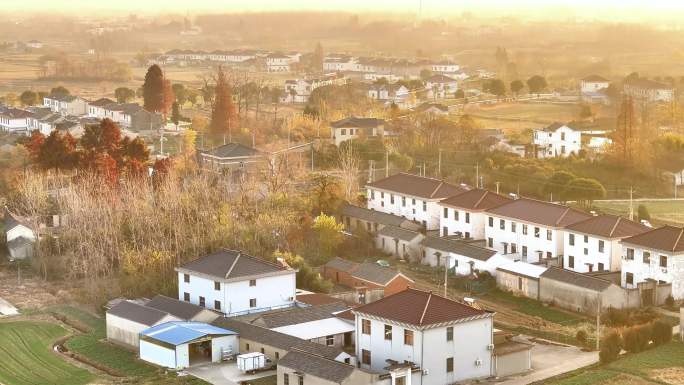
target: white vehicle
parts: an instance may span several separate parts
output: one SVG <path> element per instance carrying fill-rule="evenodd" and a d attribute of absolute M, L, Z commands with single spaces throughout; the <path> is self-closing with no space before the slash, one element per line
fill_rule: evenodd
<path fill-rule="evenodd" d="M 239 369 L 243 372 L 247 373 L 256 371 L 264 368 L 266 364 L 266 358 L 263 353 L 255 352 L 243 354 L 237 356 L 237 364 Z"/>

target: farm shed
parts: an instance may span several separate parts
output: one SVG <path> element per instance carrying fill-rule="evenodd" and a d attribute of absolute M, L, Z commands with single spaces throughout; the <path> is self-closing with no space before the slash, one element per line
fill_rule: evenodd
<path fill-rule="evenodd" d="M 121 301 L 106 312 L 106 326 L 107 340 L 111 342 L 128 348 L 137 349 L 139 345 L 139 335 L 143 330 L 161 323 L 178 320 L 179 319 L 163 311 L 141 305 L 131 301 Z"/>
<path fill-rule="evenodd" d="M 511 292 L 517 295 L 521 295 L 530 298 L 539 299 L 539 276 L 546 271 L 547 267 L 527 263 L 520 261 L 515 261 L 503 264 L 496 269 L 496 277 L 497 287 L 502 290 Z"/>
<path fill-rule="evenodd" d="M 230 330 L 216 327 L 205 323 L 193 322 L 172 321 L 152 327 L 141 332 L 139 353 L 141 359 L 160 366 L 175 369 L 180 369 L 198 364 L 212 362 L 220 362 L 224 355 L 237 353 L 238 343 L 238 334 Z"/>

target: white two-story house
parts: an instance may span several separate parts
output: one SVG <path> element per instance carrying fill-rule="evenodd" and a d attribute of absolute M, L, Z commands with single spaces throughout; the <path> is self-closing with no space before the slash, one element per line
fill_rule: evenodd
<path fill-rule="evenodd" d="M 355 316 L 356 356 L 361 368 L 390 374 L 392 385 L 409 384 L 441 385 L 489 377 L 492 373 L 493 333 L 493 314 L 428 292 L 411 288 L 351 310 Z"/>
<path fill-rule="evenodd" d="M 456 79 L 440 74 L 436 74 L 426 80 L 427 98 L 445 98 L 449 96 L 453 96 L 457 92 L 458 88 L 458 83 Z"/>
<path fill-rule="evenodd" d="M 672 283 L 672 295 L 676 301 L 684 298 L 684 228 L 669 226 L 664 226 L 622 240 L 623 255 L 622 268 L 622 286 L 628 288 L 636 288 L 638 284 L 647 280 L 651 280 L 661 283 Z"/>
<path fill-rule="evenodd" d="M 331 123 L 331 133 L 334 144 L 338 147 L 343 141 L 355 139 L 361 137 L 381 137 L 384 133 L 384 126 L 385 122 L 383 119 L 371 118 L 358 118 L 353 116 L 348 118 L 342 119 Z"/>
<path fill-rule="evenodd" d="M 601 103 L 606 104 L 610 101 L 606 92 L 610 85 L 610 81 L 598 75 L 591 75 L 584 78 L 580 81 L 580 85 L 581 99 L 586 102 L 593 103 Z"/>
<path fill-rule="evenodd" d="M 117 105 L 116 101 L 106 98 L 101 98 L 95 101 L 88 102 L 87 107 L 87 116 L 93 118 L 103 119 L 107 117 L 107 111 L 106 107 L 110 105 Z"/>
<path fill-rule="evenodd" d="M 485 237 L 487 246 L 496 250 L 505 255 L 514 254 L 524 262 L 535 263 L 545 259 L 555 258 L 563 255 L 564 227 L 589 218 L 589 214 L 572 208 L 552 203 L 526 198 L 520 198 L 499 206 L 486 210 L 487 217 L 485 227 Z"/>
<path fill-rule="evenodd" d="M 421 223 L 428 230 L 439 230 L 440 223 L 441 207 L 439 203 L 442 199 L 466 192 L 469 188 L 465 185 L 457 186 L 438 179 L 430 178 L 404 173 L 399 173 L 371 183 L 366 186 L 367 190 L 367 208 L 391 214 Z"/>
<path fill-rule="evenodd" d="M 43 105 L 50 108 L 53 112 L 63 114 L 61 115 L 81 116 L 87 114 L 87 103 L 84 98 L 72 95 L 50 95 L 43 98 Z"/>
<path fill-rule="evenodd" d="M 565 157 L 573 154 L 577 155 L 581 149 L 582 145 L 581 139 L 582 135 L 582 131 L 573 127 L 569 124 L 554 123 L 547 127 L 534 131 L 533 143 L 536 148 L 536 157 L 540 158 Z"/>
<path fill-rule="evenodd" d="M 30 112 L 22 109 L 12 108 L 8 108 L 0 105 L 0 131 L 3 131 L 11 133 L 21 133 L 26 135 L 30 135 L 29 128 L 29 123 L 33 114 Z"/>
<path fill-rule="evenodd" d="M 485 239 L 485 224 L 487 215 L 483 211 L 512 201 L 512 199 L 484 189 L 473 189 L 451 197 L 438 202 L 441 208 L 440 227 L 441 236 L 456 235 L 468 239 Z"/>
<path fill-rule="evenodd" d="M 649 227 L 643 225 L 618 216 L 610 215 L 599 215 L 570 225 L 565 228 L 564 235 L 564 248 L 563 268 L 580 273 L 584 273 L 596 271 L 620 271 L 623 252 L 620 240 L 648 231 Z"/>
<path fill-rule="evenodd" d="M 177 268 L 178 280 L 179 299 L 187 302 L 218 311 L 230 316 L 293 306 L 295 302 L 296 280 L 296 271 L 287 266 L 271 262 L 234 250 L 222 250 L 187 263 Z"/>

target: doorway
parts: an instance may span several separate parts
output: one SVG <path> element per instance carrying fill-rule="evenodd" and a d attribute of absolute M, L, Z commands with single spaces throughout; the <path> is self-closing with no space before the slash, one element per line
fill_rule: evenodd
<path fill-rule="evenodd" d="M 203 363 L 208 363 L 212 361 L 212 347 L 211 340 L 208 340 L 189 344 L 188 348 L 189 350 L 189 364 L 190 366 Z"/>

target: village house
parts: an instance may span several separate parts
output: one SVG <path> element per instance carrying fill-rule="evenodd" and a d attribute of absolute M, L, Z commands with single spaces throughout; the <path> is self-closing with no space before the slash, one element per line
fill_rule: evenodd
<path fill-rule="evenodd" d="M 48 107 L 54 112 L 64 115 L 79 116 L 86 115 L 87 111 L 87 104 L 86 100 L 80 97 L 72 95 L 51 95 L 43 97 L 43 106 Z"/>
<path fill-rule="evenodd" d="M 454 95 L 458 89 L 458 81 L 450 77 L 440 74 L 436 74 L 427 79 L 426 82 L 427 98 L 434 99 L 443 99 Z"/>
<path fill-rule="evenodd" d="M 356 206 L 345 203 L 341 209 L 340 221 L 344 224 L 346 230 L 350 232 L 360 228 L 370 233 L 376 233 L 384 228 L 388 226 L 401 228 L 417 232 L 424 227 L 417 222 L 409 220 L 403 217 L 382 212 L 371 209 Z"/>
<path fill-rule="evenodd" d="M 88 102 L 87 107 L 87 113 L 88 117 L 102 119 L 107 117 L 106 109 L 105 107 L 109 105 L 114 105 L 117 103 L 111 99 L 105 98 L 101 98 L 95 101 Z"/>
<path fill-rule="evenodd" d="M 540 275 L 546 271 L 548 267 L 528 263 L 520 261 L 510 261 L 501 265 L 496 268 L 496 277 L 497 287 L 502 290 L 510 292 L 514 294 L 534 299 L 539 301 L 539 283 Z"/>
<path fill-rule="evenodd" d="M 675 92 L 673 87 L 669 85 L 644 78 L 640 78 L 636 79 L 629 79 L 624 82 L 623 89 L 624 95 L 641 101 L 652 102 L 663 102 L 668 103 L 673 101 Z"/>
<path fill-rule="evenodd" d="M 373 84 L 368 86 L 368 98 L 385 103 L 387 105 L 395 104 L 401 108 L 406 108 L 411 106 L 411 95 L 410 91 L 406 86 L 394 83 L 396 84 Z"/>
<path fill-rule="evenodd" d="M 361 137 L 383 137 L 384 127 L 385 122 L 383 119 L 371 118 L 358 118 L 354 116 L 330 123 L 333 143 L 338 147 L 343 141 L 355 139 Z"/>
<path fill-rule="evenodd" d="M 445 75 L 458 73 L 460 69 L 459 65 L 451 61 L 447 60 L 443 60 L 432 64 L 430 68 L 432 72 L 440 74 L 445 74 Z"/>
<path fill-rule="evenodd" d="M 394 256 L 398 258 L 413 261 L 420 259 L 420 243 L 424 236 L 421 232 L 416 231 L 393 226 L 385 226 L 376 233 L 376 247 L 384 252 Z"/>
<path fill-rule="evenodd" d="M 581 273 L 597 271 L 620 271 L 623 252 L 620 240 L 629 237 L 648 231 L 650 229 L 643 225 L 618 216 L 604 215 L 593 216 L 585 220 L 566 226 L 564 233 L 564 247 L 563 268 Z"/>
<path fill-rule="evenodd" d="M 512 260 L 505 257 L 495 250 L 478 245 L 485 242 L 466 241 L 459 239 L 454 239 L 439 237 L 428 236 L 421 241 L 422 251 L 421 263 L 435 267 L 444 265 L 448 260 L 448 269 L 457 275 L 466 276 L 486 271 L 492 275 L 496 275 L 496 268 L 501 265 Z"/>
<path fill-rule="evenodd" d="M 454 235 L 467 239 L 485 239 L 485 228 L 486 216 L 485 211 L 492 208 L 512 201 L 512 199 L 484 189 L 473 189 L 445 199 L 438 202 L 442 212 L 440 219 L 440 231 L 443 236 Z"/>
<path fill-rule="evenodd" d="M 557 258 L 563 255 L 564 227 L 589 218 L 589 214 L 572 208 L 552 203 L 526 198 L 520 198 L 486 210 L 487 218 L 485 226 L 485 238 L 487 242 L 487 246 L 496 250 L 505 255 L 511 254 L 522 261 L 534 263 Z"/>
<path fill-rule="evenodd" d="M 285 81 L 285 92 L 281 99 L 281 103 L 307 103 L 311 94 L 315 89 L 323 86 L 336 85 L 345 85 L 347 80 L 345 76 L 337 73 L 330 73 L 319 78 L 309 79 L 294 79 Z"/>
<path fill-rule="evenodd" d="M 296 271 L 284 265 L 264 260 L 235 250 L 222 250 L 182 265 L 175 269 L 178 273 L 178 281 L 179 299 L 229 315 L 235 315 L 293 306 L 295 302 L 296 285 L 295 280 Z"/>
<path fill-rule="evenodd" d="M 370 371 L 362 369 L 328 358 L 297 349 L 291 349 L 279 362 L 277 368 L 277 385 L 337 385 L 364 385 L 387 384 L 387 382 L 380 379 L 380 374 Z"/>
<path fill-rule="evenodd" d="M 290 64 L 297 61 L 293 57 L 280 53 L 272 53 L 266 57 L 266 68 L 267 72 L 290 72 Z"/>
<path fill-rule="evenodd" d="M 324 71 L 345 72 L 354 72 L 357 64 L 357 58 L 351 56 L 345 55 L 329 55 L 324 58 L 323 67 Z"/>
<path fill-rule="evenodd" d="M 203 168 L 213 170 L 221 170 L 228 171 L 233 174 L 233 179 L 239 179 L 239 177 L 253 170 L 257 165 L 266 162 L 267 158 L 265 154 L 251 147 L 246 146 L 239 143 L 228 143 L 209 150 L 198 150 L 197 155 L 199 163 Z"/>
<path fill-rule="evenodd" d="M 642 282 L 651 281 L 661 283 L 667 283 L 672 285 L 672 295 L 676 301 L 684 298 L 684 229 L 671 226 L 664 226 L 634 236 L 622 239 L 623 258 L 622 263 L 622 286 L 628 288 L 636 288 Z"/>
<path fill-rule="evenodd" d="M 544 128 L 534 131 L 533 142 L 536 148 L 536 158 L 565 157 L 572 154 L 577 155 L 582 147 L 582 131 L 575 126 L 568 124 L 554 123 Z"/>
<path fill-rule="evenodd" d="M 408 289 L 352 310 L 355 316 L 356 334 L 356 355 L 360 360 L 360 368 L 391 374 L 391 385 L 409 384 L 440 385 L 492 376 L 493 324 L 493 314 L 428 292 L 412 289 Z"/>
<path fill-rule="evenodd" d="M 28 111 L 11 107 L 7 107 L 0 105 L 0 129 L 5 132 L 19 134 L 29 135 L 29 121 L 32 116 L 32 113 Z"/>
<path fill-rule="evenodd" d="M 591 75 L 581 79 L 580 84 L 581 100 L 591 103 L 600 103 L 607 104 L 608 98 L 605 92 L 610 85 L 610 81 L 598 75 Z"/>
<path fill-rule="evenodd" d="M 438 103 L 432 103 L 428 102 L 420 105 L 413 110 L 418 113 L 438 115 L 442 116 L 446 116 L 449 114 L 449 110 L 448 106 Z"/>
<path fill-rule="evenodd" d="M 5 208 L 4 217 L 4 225 L 5 241 L 9 254 L 9 261 L 30 259 L 33 255 L 33 248 L 37 237 L 35 233 L 32 229 L 28 220 L 9 211 L 9 209 Z"/>
<path fill-rule="evenodd" d="M 391 295 L 412 286 L 415 282 L 397 270 L 369 262 L 358 263 L 339 258 L 335 258 L 321 267 L 321 275 L 336 284 L 354 289 L 358 296 L 358 303 L 366 303 L 371 302 L 374 298 L 367 298 L 366 292 L 370 291 L 379 291 L 379 296 L 382 297 Z"/>
<path fill-rule="evenodd" d="M 459 186 L 448 183 L 441 180 L 404 173 L 400 173 L 366 184 L 367 194 L 367 208 L 402 217 L 421 223 L 428 230 L 439 230 L 442 207 L 438 204 L 442 199 L 466 192 L 470 188 L 464 185 Z"/>

